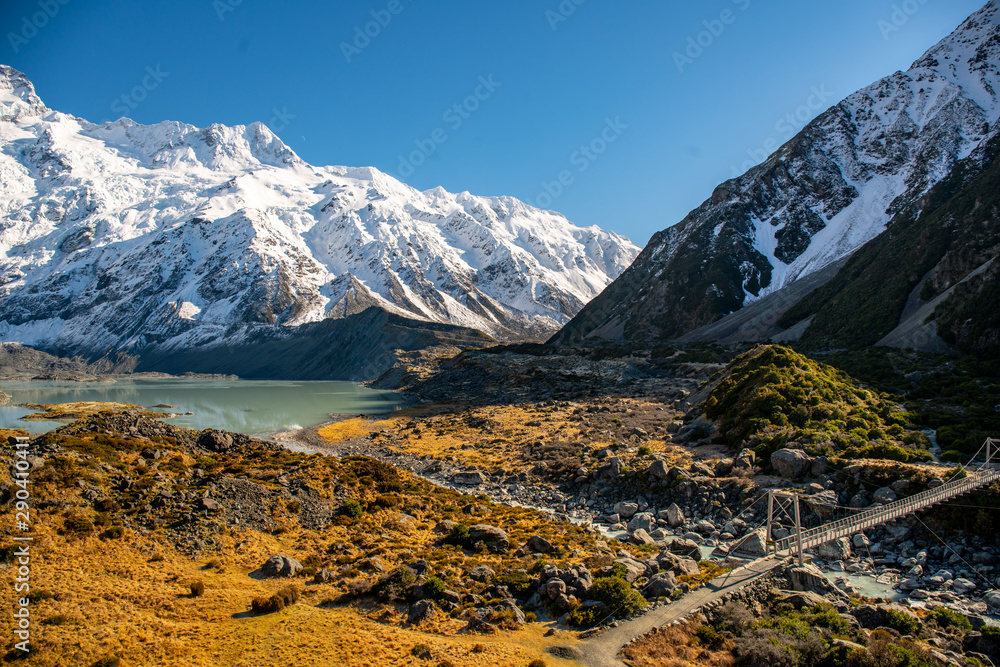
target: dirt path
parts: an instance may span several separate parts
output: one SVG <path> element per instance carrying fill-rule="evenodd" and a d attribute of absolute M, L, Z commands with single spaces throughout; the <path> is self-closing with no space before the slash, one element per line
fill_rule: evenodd
<path fill-rule="evenodd" d="M 625 645 L 653 630 L 686 617 L 703 607 L 766 575 L 783 564 L 783 559 L 769 557 L 754 562 L 713 579 L 704 586 L 665 606 L 658 607 L 643 615 L 596 635 L 580 647 L 585 654 L 579 661 L 589 667 L 626 667 L 618 655 Z"/>

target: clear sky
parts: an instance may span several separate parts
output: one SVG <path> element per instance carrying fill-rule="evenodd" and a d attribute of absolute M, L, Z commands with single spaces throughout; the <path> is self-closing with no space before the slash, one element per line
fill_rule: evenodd
<path fill-rule="evenodd" d="M 484 195 L 511 195 L 563 213 L 573 222 L 615 230 L 642 246 L 654 232 L 674 224 L 711 194 L 714 187 L 764 156 L 765 148 L 783 142 L 804 120 L 877 79 L 911 63 L 983 4 L 983 0 L 840 0 L 833 2 L 790 0 L 718 0 L 691 2 L 668 0 L 370 0 L 278 3 L 261 0 L 2 0 L 0 62 L 25 71 L 48 106 L 97 122 L 126 115 L 144 124 L 173 119 L 196 125 L 266 123 L 306 161 L 319 165 L 375 166 L 423 190 L 437 186 Z"/>

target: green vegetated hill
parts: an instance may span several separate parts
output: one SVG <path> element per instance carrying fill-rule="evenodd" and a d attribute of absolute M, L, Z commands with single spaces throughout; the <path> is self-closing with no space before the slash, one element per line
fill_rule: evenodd
<path fill-rule="evenodd" d="M 834 279 L 805 297 L 782 317 L 778 324 L 785 329 L 814 316 L 800 343 L 808 349 L 857 348 L 874 345 L 896 329 L 902 317 L 916 313 L 924 320 L 912 323 L 916 326 L 935 320 L 937 335 L 961 352 L 1000 357 L 1000 267 L 996 259 L 1000 251 L 1000 134 L 995 133 L 988 143 L 961 162 L 923 198 L 893 218 L 886 231 L 856 252 Z M 917 312 L 926 304 L 931 313 Z M 941 303 L 930 303 L 941 296 Z"/>
<path fill-rule="evenodd" d="M 977 452 L 987 437 L 1000 437 L 1000 359 L 989 360 L 970 355 L 954 356 L 878 347 L 862 351 L 845 351 L 823 357 L 825 362 L 877 389 L 903 398 L 906 411 L 911 414 L 916 424 L 936 431 L 937 442 L 943 451 L 941 458 L 947 461 L 957 461 Z"/>
<path fill-rule="evenodd" d="M 723 372 L 723 376 L 705 401 L 706 416 L 719 424 L 719 439 L 732 448 L 753 447 L 761 455 L 793 443 L 812 454 L 848 458 L 877 458 L 908 462 L 926 461 L 932 458 L 926 450 L 928 442 L 923 434 L 913 429 L 911 416 L 885 395 L 862 387 L 847 374 L 781 346 L 760 346 L 734 359 Z"/>

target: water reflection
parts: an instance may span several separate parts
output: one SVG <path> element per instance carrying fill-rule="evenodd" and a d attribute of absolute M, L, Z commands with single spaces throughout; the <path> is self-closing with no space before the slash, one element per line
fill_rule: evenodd
<path fill-rule="evenodd" d="M 395 394 L 371 390 L 348 382 L 307 382 L 179 379 L 151 379 L 88 383 L 64 382 L 0 382 L 0 389 L 12 396 L 11 404 L 0 407 L 0 428 L 25 428 L 34 433 L 47 431 L 58 425 L 50 422 L 23 422 L 18 418 L 32 411 L 12 406 L 17 403 L 61 403 L 83 401 L 98 401 L 131 403 L 144 406 L 156 412 L 193 414 L 171 418 L 168 423 L 196 429 L 216 428 L 261 435 L 303 426 L 312 426 L 327 420 L 330 414 L 353 413 L 379 414 L 391 411 L 397 405 Z M 173 408 L 152 408 L 161 404 L 177 406 Z"/>

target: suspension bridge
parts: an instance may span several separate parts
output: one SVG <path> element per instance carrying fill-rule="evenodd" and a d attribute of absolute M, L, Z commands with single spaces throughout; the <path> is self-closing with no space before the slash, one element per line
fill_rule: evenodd
<path fill-rule="evenodd" d="M 985 461 L 973 469 L 960 465 L 951 478 L 938 486 L 897 501 L 858 511 L 855 515 L 806 530 L 802 529 L 798 494 L 775 491 L 768 491 L 767 541 L 768 554 L 717 578 L 668 605 L 657 607 L 641 615 L 595 635 L 581 646 L 580 662 L 591 667 L 625 667 L 618 655 L 624 646 L 655 629 L 683 619 L 755 582 L 796 557 L 802 565 L 805 551 L 840 538 L 850 536 L 879 525 L 919 511 L 989 485 L 1000 480 L 1000 468 L 995 460 L 1000 439 L 988 439 L 971 460 L 976 462 L 985 449 Z M 772 539 L 777 517 L 784 512 L 794 523 L 794 530 L 782 538 Z"/>

